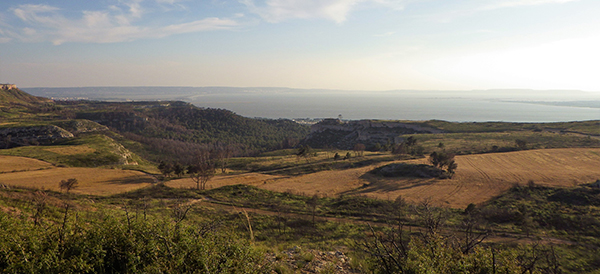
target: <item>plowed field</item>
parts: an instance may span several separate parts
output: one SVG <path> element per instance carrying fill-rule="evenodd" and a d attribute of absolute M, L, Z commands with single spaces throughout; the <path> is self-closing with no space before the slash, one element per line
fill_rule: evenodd
<path fill-rule="evenodd" d="M 375 166 L 344 170 L 326 171 L 294 177 L 286 177 L 261 174 L 252 174 L 217 176 L 207 184 L 212 187 L 234 184 L 249 184 L 265 189 L 283 192 L 287 191 L 306 195 L 335 196 L 341 194 L 357 194 L 386 199 L 394 199 L 400 195 L 409 201 L 416 202 L 428 199 L 439 205 L 464 209 L 469 203 L 480 203 L 500 194 L 516 184 L 524 185 L 531 179 L 538 185 L 568 187 L 600 179 L 600 148 L 576 148 L 574 149 L 553 149 L 457 156 L 458 170 L 453 179 L 446 180 L 409 178 L 384 178 L 368 174 Z M 195 187 L 190 179 L 170 181 L 168 185 L 180 187 Z M 423 163 L 427 160 L 423 159 L 414 162 Z"/>

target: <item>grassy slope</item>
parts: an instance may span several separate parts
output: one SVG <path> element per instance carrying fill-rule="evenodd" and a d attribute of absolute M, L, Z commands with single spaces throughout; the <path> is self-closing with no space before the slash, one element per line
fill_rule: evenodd
<path fill-rule="evenodd" d="M 0 92 L 0 105 L 5 105 L 11 103 L 27 104 L 30 103 L 39 103 L 51 101 L 50 99 L 34 96 L 24 92 L 19 89 L 3 90 L 3 88 Z"/>
<path fill-rule="evenodd" d="M 151 172 L 156 172 L 155 167 L 143 159 L 127 150 L 113 139 L 107 136 L 100 134 L 79 137 L 50 146 L 29 146 L 0 150 L 0 155 L 29 157 L 49 162 L 59 166 L 80 167 L 119 167 L 143 170 Z M 129 165 L 121 166 L 126 158 L 128 162 L 137 162 L 137 165 Z"/>

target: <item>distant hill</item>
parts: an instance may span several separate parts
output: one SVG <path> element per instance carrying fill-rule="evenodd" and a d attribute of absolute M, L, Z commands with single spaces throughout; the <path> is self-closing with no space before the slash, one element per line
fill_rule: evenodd
<path fill-rule="evenodd" d="M 159 101 L 129 102 L 58 101 L 63 107 L 72 109 L 76 118 L 94 121 L 106 126 L 130 139 L 143 144 L 146 150 L 151 153 L 143 155 L 155 161 L 188 158 L 182 162 L 190 160 L 194 153 L 208 146 L 219 145 L 226 145 L 235 147 L 239 155 L 246 155 L 269 150 L 292 147 L 308 134 L 309 128 L 287 119 L 256 119 L 244 117 L 224 109 L 200 108 L 188 103 L 175 101 L 163 102 Z"/>
<path fill-rule="evenodd" d="M 4 88 L 0 88 L 0 105 L 15 104 L 21 104 L 25 105 L 33 103 L 40 103 L 51 102 L 52 100 L 45 98 L 31 95 L 17 88 L 9 89 Z"/>

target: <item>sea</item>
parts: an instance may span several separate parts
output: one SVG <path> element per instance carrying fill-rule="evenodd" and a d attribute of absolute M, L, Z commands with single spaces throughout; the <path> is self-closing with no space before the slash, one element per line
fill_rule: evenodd
<path fill-rule="evenodd" d="M 417 98 L 353 96 L 349 97 L 329 96 L 282 96 L 250 95 L 242 96 L 238 95 L 228 96 L 211 95 L 202 96 L 200 100 L 194 100 L 190 103 L 200 107 L 221 108 L 230 110 L 247 117 L 282 118 L 337 118 L 341 115 L 343 119 L 353 120 L 364 119 L 399 120 L 440 120 L 462 122 L 502 121 L 509 122 L 554 122 L 592 120 L 600 120 L 600 108 L 544 104 L 539 102 L 510 101 L 475 98 Z"/>
<path fill-rule="evenodd" d="M 257 118 L 316 119 L 341 117 L 348 120 L 370 119 L 393 120 L 441 120 L 459 122 L 478 122 L 493 121 L 516 122 L 554 122 L 600 120 L 600 93 L 593 93 L 577 91 L 488 90 L 484 91 L 406 91 L 372 92 L 318 90 L 302 90 L 282 88 L 175 87 L 88 87 L 84 88 L 24 88 L 23 90 L 32 94 L 57 99 L 80 99 L 116 101 L 169 100 L 186 101 L 199 107 L 227 109 L 245 117 Z"/>

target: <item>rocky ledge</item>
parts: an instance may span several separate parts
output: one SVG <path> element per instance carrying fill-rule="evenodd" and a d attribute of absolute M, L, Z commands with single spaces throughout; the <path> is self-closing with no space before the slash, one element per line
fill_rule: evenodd
<path fill-rule="evenodd" d="M 0 141 L 2 144 L 0 147 L 8 148 L 9 147 L 29 145 L 46 144 L 50 144 L 63 139 L 74 138 L 73 134 L 57 126 L 51 125 L 46 125 L 42 126 L 16 127 L 0 128 Z"/>

